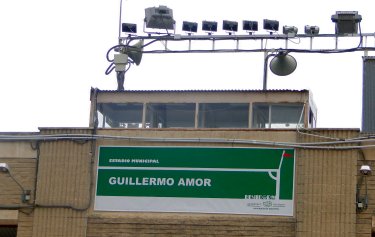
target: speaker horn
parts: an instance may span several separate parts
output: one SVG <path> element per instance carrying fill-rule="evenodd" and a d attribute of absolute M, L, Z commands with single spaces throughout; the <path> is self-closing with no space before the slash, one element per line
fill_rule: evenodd
<path fill-rule="evenodd" d="M 123 53 L 128 55 L 128 57 L 132 59 L 137 66 L 140 64 L 142 58 L 143 50 L 143 46 L 144 42 L 145 41 L 141 40 L 140 41 L 132 46 L 130 46 L 126 47 Z"/>
<path fill-rule="evenodd" d="M 295 58 L 289 55 L 285 52 L 280 52 L 271 60 L 270 64 L 270 68 L 273 73 L 279 76 L 285 76 L 290 74 L 294 72 L 297 66 L 297 62 Z"/>

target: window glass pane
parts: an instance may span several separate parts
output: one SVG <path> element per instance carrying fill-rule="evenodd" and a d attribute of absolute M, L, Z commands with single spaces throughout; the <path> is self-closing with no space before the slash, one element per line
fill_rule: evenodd
<path fill-rule="evenodd" d="M 185 127 L 195 127 L 195 103 L 153 103 L 151 104 L 147 104 L 146 111 L 146 121 L 145 128 L 162 128 Z"/>
<path fill-rule="evenodd" d="M 199 127 L 206 128 L 248 128 L 249 104 L 245 103 L 203 103 L 199 105 Z"/>
<path fill-rule="evenodd" d="M 269 126 L 269 105 L 259 104 L 254 104 L 252 114 L 253 112 L 252 121 L 252 128 L 268 128 Z"/>
<path fill-rule="evenodd" d="M 301 118 L 302 114 L 303 110 L 303 105 L 299 104 L 281 104 L 279 105 L 271 105 L 271 128 L 296 128 L 301 119 L 301 123 L 303 124 L 303 118 Z"/>
<path fill-rule="evenodd" d="M 99 103 L 97 113 L 98 111 L 98 127 L 101 128 L 142 128 L 142 122 L 143 104 L 139 103 Z"/>

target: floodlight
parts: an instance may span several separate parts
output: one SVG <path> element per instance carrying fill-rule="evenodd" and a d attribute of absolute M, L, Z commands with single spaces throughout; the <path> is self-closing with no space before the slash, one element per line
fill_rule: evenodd
<path fill-rule="evenodd" d="M 263 29 L 268 30 L 273 32 L 270 33 L 275 32 L 279 30 L 279 21 L 273 20 L 264 19 L 263 22 Z"/>
<path fill-rule="evenodd" d="M 243 20 L 243 30 L 250 32 L 258 31 L 258 23 L 257 21 L 253 21 Z"/>
<path fill-rule="evenodd" d="M 9 167 L 7 163 L 0 163 L 0 172 L 8 172 L 9 171 Z"/>
<path fill-rule="evenodd" d="M 304 29 L 305 29 L 305 34 L 312 35 L 318 35 L 319 33 L 319 28 L 318 26 L 314 26 L 306 25 Z"/>
<path fill-rule="evenodd" d="M 273 73 L 279 76 L 286 76 L 294 72 L 297 66 L 297 62 L 295 58 L 291 56 L 286 52 L 280 52 L 271 60 L 270 64 L 270 68 Z"/>
<path fill-rule="evenodd" d="M 183 23 L 182 30 L 188 32 L 197 32 L 198 28 L 198 23 L 194 22 L 183 21 Z"/>
<path fill-rule="evenodd" d="M 122 23 L 122 32 L 135 33 L 137 33 L 137 26 L 136 24 L 128 23 Z"/>
<path fill-rule="evenodd" d="M 289 37 L 295 37 L 298 31 L 298 28 L 294 26 L 283 26 L 283 34 L 287 35 Z"/>
<path fill-rule="evenodd" d="M 238 22 L 234 21 L 223 20 L 223 30 L 229 31 L 232 32 L 237 32 L 238 30 Z"/>
<path fill-rule="evenodd" d="M 154 7 L 146 8 L 145 11 L 145 19 L 146 27 L 149 28 L 160 29 L 164 29 L 168 30 L 169 29 L 173 30 L 174 28 L 175 22 L 173 18 L 173 10 L 165 6 L 160 6 L 158 7 Z"/>
<path fill-rule="evenodd" d="M 203 31 L 212 32 L 216 32 L 217 30 L 217 22 L 215 21 L 203 21 L 202 24 L 202 29 Z"/>
<path fill-rule="evenodd" d="M 335 26 L 335 33 L 339 35 L 352 34 L 357 34 L 358 30 L 358 24 L 362 19 L 361 15 L 360 14 L 359 16 L 357 11 L 336 11 L 336 14 L 331 17 L 332 22 L 336 23 Z"/>

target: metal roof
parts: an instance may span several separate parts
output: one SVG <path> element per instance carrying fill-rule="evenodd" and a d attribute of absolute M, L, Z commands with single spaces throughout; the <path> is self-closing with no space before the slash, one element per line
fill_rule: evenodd
<path fill-rule="evenodd" d="M 122 91 L 114 90 L 101 90 L 97 88 L 91 88 L 92 92 L 95 90 L 100 93 L 187 93 L 185 92 L 194 93 L 202 93 L 202 92 L 206 93 L 210 93 L 239 92 L 246 92 L 269 93 L 267 92 L 276 93 L 274 92 L 281 93 L 285 93 L 289 92 L 294 93 L 308 92 L 310 91 L 305 89 L 301 90 L 281 89 L 266 90 L 258 89 L 218 89 L 220 90 L 213 89 L 191 90 L 126 90 Z"/>

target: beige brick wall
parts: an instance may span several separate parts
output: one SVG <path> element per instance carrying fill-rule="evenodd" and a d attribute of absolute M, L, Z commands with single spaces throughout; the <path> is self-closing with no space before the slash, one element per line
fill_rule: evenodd
<path fill-rule="evenodd" d="M 31 236 L 33 223 L 33 209 L 29 208 L 22 208 L 22 207 L 31 205 L 33 203 L 35 195 L 35 186 L 37 159 L 37 152 L 32 147 L 30 142 L 2 142 L 0 145 L 0 163 L 7 163 L 10 169 L 10 173 L 0 173 L 0 204 L 4 210 L 14 209 L 13 214 L 17 219 L 13 217 L 5 217 L 7 211 L 1 212 L 0 213 L 5 218 L 0 218 L 4 222 L 10 222 L 17 225 L 18 223 L 17 236 L 20 237 L 26 237 Z M 17 185 L 16 181 L 26 190 L 31 190 L 31 200 L 27 203 L 22 203 L 21 197 L 22 189 Z M 14 181 L 11 177 L 15 179 Z"/>
<path fill-rule="evenodd" d="M 60 140 L 59 141 L 43 142 L 40 146 L 40 151 L 36 200 L 37 207 L 34 212 L 34 218 L 33 237 L 49 237 L 60 236 L 58 237 L 85 236 L 86 231 L 87 213 L 84 209 L 90 206 L 90 189 L 92 164 L 91 147 L 91 142 Z M 65 134 L 69 133 L 84 134 L 89 134 L 90 130 L 81 129 L 71 130 L 57 130 L 43 130 L 42 134 Z"/>
<path fill-rule="evenodd" d="M 356 216 L 355 197 L 356 189 L 357 161 L 359 154 L 359 150 L 344 150 L 298 149 L 297 154 L 297 165 L 296 200 L 297 204 L 296 213 L 297 223 L 296 236 L 306 237 L 313 236 L 325 236 L 329 237 L 338 236 L 356 236 Z M 313 135 L 318 135 L 323 137 L 304 135 L 299 136 L 300 142 L 312 142 L 326 141 L 328 140 L 322 137 L 343 138 L 358 137 L 358 133 L 354 131 L 331 131 L 318 131 Z"/>
<path fill-rule="evenodd" d="M 356 220 L 355 205 L 356 161 L 356 151 L 339 152 L 335 151 L 329 151 L 299 150 L 297 157 L 297 175 L 296 196 L 297 206 L 296 210 L 297 224 L 297 236 L 325 236 L 329 237 L 338 236 L 355 236 L 355 224 Z"/>
<path fill-rule="evenodd" d="M 90 183 L 95 181 L 96 162 L 97 156 L 92 160 L 92 153 L 97 151 L 97 145 L 176 145 L 172 143 L 160 143 L 142 142 L 131 140 L 102 140 L 92 147 L 91 142 L 63 141 L 42 142 L 40 146 L 36 200 L 37 208 L 32 212 L 18 213 L 18 236 L 24 237 L 85 236 L 99 237 L 122 236 L 280 236 L 371 236 L 372 221 L 375 204 L 375 178 L 368 177 L 369 208 L 357 215 L 355 206 L 356 188 L 358 176 L 358 168 L 363 162 L 359 150 L 328 150 L 296 149 L 295 217 L 275 217 L 240 215 L 169 213 L 124 213 L 98 212 L 93 210 L 93 199 L 95 195 L 92 189 L 90 197 Z M 125 135 L 131 137 L 169 137 L 190 138 L 194 137 L 261 140 L 299 142 L 311 142 L 324 141 L 324 139 L 313 136 L 299 135 L 293 130 L 270 131 L 252 130 L 152 130 L 109 130 L 99 130 L 99 134 L 114 135 Z M 28 143 L 9 146 L 0 145 L 0 149 L 6 147 L 6 152 L 0 152 L 0 162 L 8 162 L 16 179 L 27 189 L 34 190 L 37 161 L 35 152 Z M 0 204 L 13 205 L 20 204 L 20 190 L 6 174 L 0 174 Z M 90 130 L 80 129 L 44 129 L 42 134 L 90 133 Z M 325 136 L 348 137 L 358 136 L 358 131 L 352 130 L 318 132 Z M 367 164 L 375 167 L 375 156 L 374 151 L 366 152 Z M 182 143 L 177 145 L 216 146 L 224 146 L 224 144 Z M 228 146 L 246 146 L 235 144 L 228 144 Z M 85 209 L 91 200 L 90 209 Z"/>
<path fill-rule="evenodd" d="M 87 236 L 92 237 L 127 236 L 224 236 L 295 236 L 295 219 L 288 217 L 266 217 L 243 215 L 220 215 L 198 214 L 175 214 L 161 213 L 147 214 L 138 213 L 118 214 L 109 213 L 105 214 L 96 214 L 90 217 L 89 220 Z"/>
<path fill-rule="evenodd" d="M 374 173 L 375 165 L 375 149 L 364 149 L 362 154 L 358 158 L 358 164 L 357 169 L 358 171 L 361 165 L 370 165 L 372 168 L 372 175 L 366 177 L 367 180 L 364 179 L 357 170 L 357 183 L 359 184 L 359 193 L 361 198 L 365 197 L 366 193 L 366 181 L 367 181 L 368 204 L 369 204 L 367 209 L 362 211 L 358 212 L 357 217 L 356 232 L 358 237 L 372 237 L 372 229 L 375 234 L 375 226 L 373 223 L 374 214 L 375 210 L 375 171 Z"/>

